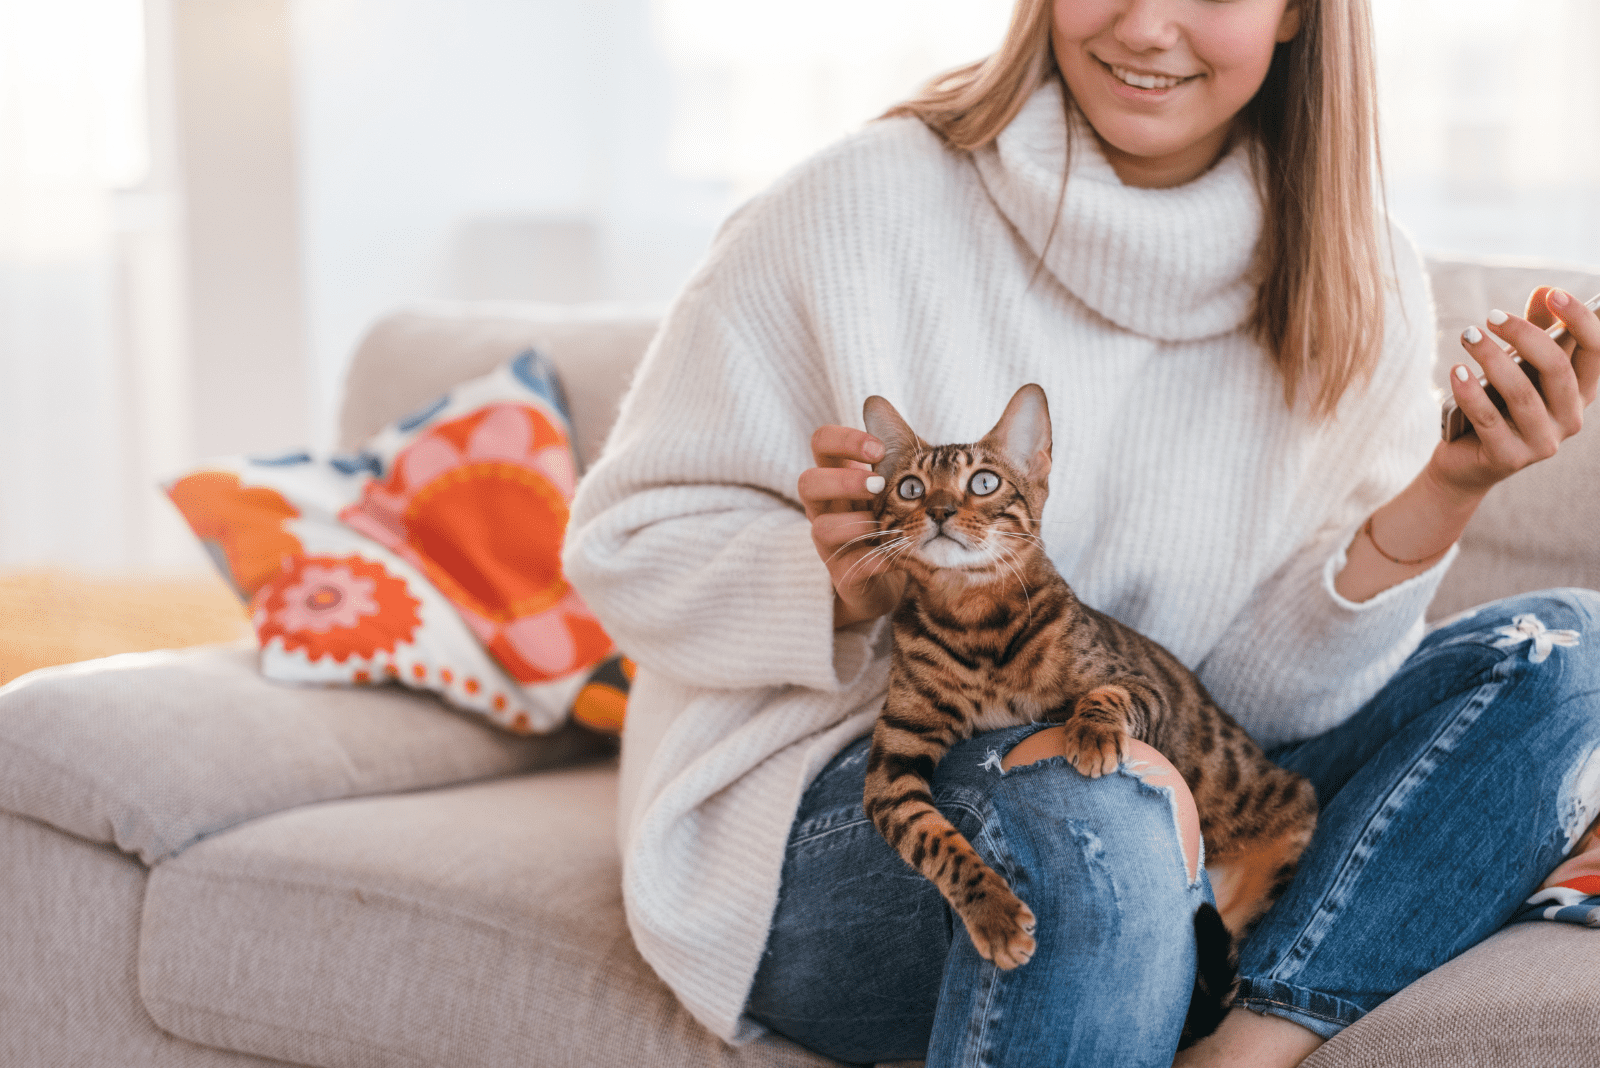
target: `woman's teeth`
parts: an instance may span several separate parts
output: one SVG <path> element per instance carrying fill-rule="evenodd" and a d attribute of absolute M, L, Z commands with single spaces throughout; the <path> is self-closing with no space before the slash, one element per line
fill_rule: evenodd
<path fill-rule="evenodd" d="M 1165 89 L 1175 87 L 1188 79 L 1184 78 L 1137 73 L 1122 67 L 1111 65 L 1110 69 L 1116 78 L 1128 85 L 1144 89 Z"/>

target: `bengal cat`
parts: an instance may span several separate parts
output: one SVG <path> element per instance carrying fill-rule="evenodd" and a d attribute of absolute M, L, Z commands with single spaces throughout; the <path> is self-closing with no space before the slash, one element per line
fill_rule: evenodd
<path fill-rule="evenodd" d="M 886 482 L 874 502 L 876 552 L 893 560 L 907 575 L 907 593 L 892 617 L 893 653 L 887 701 L 874 730 L 864 791 L 864 809 L 890 845 L 938 888 L 963 921 L 979 953 L 1005 970 L 1027 963 L 1035 949 L 1033 912 L 934 806 L 928 781 L 950 746 L 973 733 L 1040 721 L 1064 723 L 1067 759 L 1081 774 L 1097 778 L 1118 768 L 1130 738 L 1141 739 L 1169 758 L 1196 799 L 1208 863 L 1237 863 L 1247 874 L 1221 917 L 1206 904 L 1194 921 L 1202 939 L 1201 978 L 1218 1019 L 1233 975 L 1229 946 L 1285 888 L 1316 824 L 1316 800 L 1309 781 L 1273 764 L 1235 721 L 1216 705 L 1193 673 L 1158 643 L 1080 602 L 1045 554 L 1038 530 L 1051 462 L 1051 423 L 1043 389 L 1027 384 L 1013 397 L 998 424 L 974 445 L 927 446 L 887 400 L 874 396 L 865 401 L 865 426 L 886 448 L 875 470 Z"/>

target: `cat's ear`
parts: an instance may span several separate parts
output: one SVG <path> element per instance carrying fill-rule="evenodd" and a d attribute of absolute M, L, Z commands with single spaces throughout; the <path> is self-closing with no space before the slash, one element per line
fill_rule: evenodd
<path fill-rule="evenodd" d="M 917 436 L 888 400 L 875 394 L 865 401 L 863 411 L 865 429 L 884 445 L 885 457 L 875 465 L 875 470 L 885 472 L 894 470 L 905 456 L 916 451 L 920 444 Z"/>
<path fill-rule="evenodd" d="M 1039 385 L 1031 383 L 1022 387 L 1012 398 L 996 426 L 983 439 L 999 448 L 1009 461 L 1032 480 L 1043 481 L 1051 469 L 1052 429 L 1045 393 Z"/>

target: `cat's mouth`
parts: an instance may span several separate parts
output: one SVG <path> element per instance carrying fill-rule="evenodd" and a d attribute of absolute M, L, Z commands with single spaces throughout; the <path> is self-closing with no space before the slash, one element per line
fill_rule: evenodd
<path fill-rule="evenodd" d="M 929 566 L 940 569 L 970 570 L 976 568 L 986 568 L 992 563 L 989 553 L 971 545 L 957 534 L 943 530 L 936 530 L 918 546 L 917 554 Z"/>

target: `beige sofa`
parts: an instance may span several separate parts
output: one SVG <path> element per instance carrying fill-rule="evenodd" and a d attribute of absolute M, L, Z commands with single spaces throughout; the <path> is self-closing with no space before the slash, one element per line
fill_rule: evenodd
<path fill-rule="evenodd" d="M 730 1049 L 695 1024 L 635 952 L 623 921 L 613 829 L 615 769 L 601 742 L 576 730 L 517 740 L 403 690 L 294 689 L 261 681 L 248 648 L 218 647 L 120 657 L 38 672 L 0 690 L 0 1066 L 311 1066 L 798 1066 L 830 1063 L 778 1039 Z M 1507 930 L 1406 990 L 1317 1052 L 1307 1065 L 1592 1065 L 1600 1045 L 1600 931 L 1546 923 Z M 654 322 L 647 316 L 478 306 L 422 309 L 384 319 L 363 342 L 349 373 L 341 428 L 345 444 L 531 343 L 546 349 L 566 377 L 582 451 L 592 459 Z M 1600 429 L 1592 430 L 1542 467 L 1495 491 L 1464 539 L 1464 552 L 1436 602 L 1436 616 L 1499 595 L 1556 584 L 1600 587 Z M 1586 297 L 1600 289 L 1600 274 L 1440 260 L 1432 264 L 1447 359 L 1456 357 L 1455 330 L 1497 305 L 1514 310 L 1535 280 L 1555 281 Z"/>

